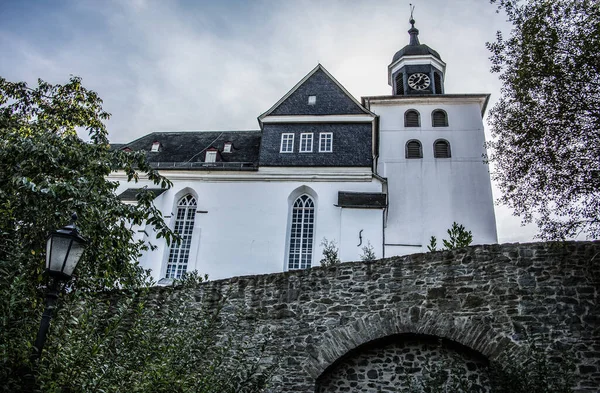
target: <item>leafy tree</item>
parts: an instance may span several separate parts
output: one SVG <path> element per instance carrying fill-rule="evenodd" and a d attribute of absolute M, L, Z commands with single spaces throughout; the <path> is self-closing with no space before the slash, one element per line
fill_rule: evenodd
<path fill-rule="evenodd" d="M 449 238 L 448 240 L 442 239 L 445 248 L 441 250 L 450 250 L 458 248 L 468 247 L 472 244 L 473 240 L 472 231 L 467 231 L 465 227 L 461 224 L 454 222 L 450 228 L 447 231 Z M 427 247 L 429 252 L 433 252 L 437 251 L 437 239 L 435 236 L 431 236 L 429 245 Z"/>
<path fill-rule="evenodd" d="M 72 212 L 76 212 L 81 219 L 77 223 L 89 244 L 77 270 L 78 276 L 69 283 L 69 292 L 110 289 L 118 286 L 125 287 L 141 286 L 148 277 L 135 261 L 145 246 L 142 242 L 134 242 L 130 225 L 145 222 L 153 224 L 159 234 L 170 240 L 173 236 L 147 193 L 140 193 L 138 205 L 124 205 L 114 194 L 117 184 L 106 180 L 106 176 L 116 169 L 123 169 L 132 181 L 144 175 L 162 187 L 170 187 L 170 182 L 151 169 L 142 154 L 110 150 L 104 122 L 110 116 L 102 108 L 102 101 L 95 93 L 84 88 L 79 78 L 73 78 L 65 85 L 52 85 L 40 80 L 36 88 L 30 88 L 24 83 L 12 83 L 0 78 L 0 307 L 3 316 L 0 327 L 0 380 L 9 381 L 27 361 L 40 318 L 45 280 L 42 274 L 45 263 L 45 239 L 50 232 L 65 225 Z M 76 130 L 82 128 L 88 130 L 91 141 L 87 143 L 77 137 Z M 2 388 L 18 392 L 7 382 Z"/>
<path fill-rule="evenodd" d="M 437 251 L 437 239 L 435 236 L 431 236 L 429 245 L 427 246 L 429 252 L 433 252 Z"/>
<path fill-rule="evenodd" d="M 377 258 L 376 257 L 373 246 L 371 245 L 370 241 L 367 241 L 367 244 L 361 248 L 362 252 L 360 256 L 361 261 L 373 261 Z"/>
<path fill-rule="evenodd" d="M 224 393 L 237 382 L 231 379 L 241 377 L 230 370 L 246 370 L 240 357 L 223 369 L 208 365 L 201 373 L 188 361 L 197 360 L 197 353 L 189 354 L 184 351 L 201 348 L 193 345 L 182 346 L 187 334 L 199 339 L 196 332 L 205 338 L 198 343 L 203 351 L 215 342 L 210 320 L 194 321 L 208 326 L 201 328 L 188 321 L 178 325 L 182 310 L 166 317 L 167 325 L 159 327 L 150 316 L 157 311 L 135 297 L 110 310 L 102 310 L 97 293 L 105 290 L 141 291 L 150 284 L 149 274 L 136 263 L 141 252 L 149 246 L 142 241 L 134 241 L 132 226 L 150 224 L 156 231 L 156 235 L 170 241 L 177 240 L 153 203 L 154 194 L 143 190 L 137 195 L 138 204 L 123 204 L 115 194 L 117 183 L 106 180 L 111 171 L 123 170 L 130 181 L 147 178 L 162 188 L 169 188 L 171 183 L 149 166 L 143 152 L 127 152 L 110 149 L 104 122 L 108 117 L 97 94 L 83 87 L 79 78 L 73 77 L 65 85 L 52 85 L 40 80 L 35 88 L 0 78 L 0 379 L 0 391 L 101 391 L 92 387 L 107 387 L 106 391 L 161 391 L 154 389 L 141 389 L 152 381 L 158 386 L 184 386 L 175 384 L 176 374 L 182 382 L 206 378 L 207 386 L 214 380 Z M 42 312 L 45 287 L 45 239 L 50 232 L 65 225 L 72 212 L 78 215 L 77 225 L 89 243 L 76 271 L 77 275 L 63 289 L 58 317 L 52 324 L 45 350 L 39 363 L 31 364 L 29 359 Z M 215 360 L 229 358 L 233 353 L 243 354 L 243 342 L 232 346 L 224 346 L 226 355 L 214 348 Z M 138 390 L 121 389 L 119 378 L 131 377 L 139 381 Z M 88 132 L 90 141 L 85 143 L 75 133 L 82 128 Z M 152 344 L 165 352 L 146 351 Z M 197 376 L 180 376 L 183 369 Z M 137 316 L 140 320 L 123 319 L 129 315 Z M 230 385 L 218 385 L 219 381 L 230 381 Z M 61 342 L 57 337 L 69 337 Z"/>
<path fill-rule="evenodd" d="M 257 333 L 241 323 L 245 320 L 241 315 L 226 315 L 221 312 L 225 299 L 206 299 L 201 303 L 197 302 L 198 285 L 203 280 L 193 273 L 171 287 L 126 291 L 96 298 L 92 301 L 68 301 L 56 320 L 61 327 L 49 343 L 49 353 L 61 353 L 61 357 L 47 356 L 41 359 L 44 370 L 37 378 L 43 391 L 96 392 L 145 392 L 250 393 L 264 391 L 277 364 L 264 358 L 265 345 L 269 339 L 268 334 L 254 343 L 243 336 Z M 65 347 L 60 343 L 77 343 Z"/>
<path fill-rule="evenodd" d="M 564 239 L 584 234 L 589 238 L 598 238 L 600 234 L 600 9 L 596 0 L 490 0 L 500 10 L 504 10 L 513 27 L 507 39 L 498 31 L 496 41 L 487 45 L 492 54 L 492 72 L 499 73 L 503 85 L 500 99 L 490 112 L 490 124 L 494 140 L 487 144 L 491 151 L 489 158 L 496 168 L 492 176 L 502 191 L 501 202 L 514 209 L 515 214 L 521 216 L 524 223 L 535 221 L 540 230 L 540 237 L 548 239 Z"/>
<path fill-rule="evenodd" d="M 454 222 L 451 227 L 447 231 L 449 238 L 449 240 L 443 239 L 443 243 L 445 247 L 449 250 L 458 248 L 467 247 L 472 243 L 473 239 L 471 231 L 467 231 L 463 225 Z"/>
<path fill-rule="evenodd" d="M 131 225 L 152 224 L 160 236 L 172 240 L 173 234 L 163 220 L 161 214 L 153 204 L 151 192 L 140 192 L 137 204 L 123 204 L 115 194 L 118 183 L 106 180 L 106 176 L 116 170 L 124 170 L 131 182 L 145 176 L 161 187 L 168 188 L 172 184 L 148 165 L 143 152 L 111 151 L 103 122 L 110 117 L 102 108 L 102 101 L 95 93 L 84 88 L 79 78 L 73 77 L 66 85 L 52 85 L 40 80 L 36 88 L 30 88 L 24 83 L 12 83 L 0 78 L 0 261 L 17 261 L 19 268 L 14 274 L 26 271 L 33 288 L 40 288 L 44 263 L 45 239 L 50 232 L 65 225 L 74 211 L 79 217 L 77 224 L 82 234 L 90 242 L 77 269 L 78 277 L 71 282 L 72 289 L 102 290 L 117 287 L 138 286 L 145 281 L 144 272 L 135 261 L 146 246 L 142 241 L 134 241 Z M 76 129 L 87 129 L 91 142 L 82 141 L 76 134 Z M 14 242 L 17 246 L 7 247 L 8 242 Z"/>
<path fill-rule="evenodd" d="M 338 248 L 335 240 L 328 241 L 327 237 L 323 239 L 320 244 L 323 248 L 323 257 L 320 261 L 321 266 L 327 267 L 339 264 L 341 262 L 338 255 Z"/>

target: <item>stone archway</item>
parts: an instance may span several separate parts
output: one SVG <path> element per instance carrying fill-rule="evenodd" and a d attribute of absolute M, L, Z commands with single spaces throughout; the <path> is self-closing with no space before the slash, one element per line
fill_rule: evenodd
<path fill-rule="evenodd" d="M 365 316 L 346 326 L 331 330 L 325 333 L 319 345 L 308 349 L 309 358 L 305 366 L 305 371 L 316 380 L 329 368 L 353 350 L 366 344 L 388 337 L 405 334 L 413 334 L 426 335 L 451 340 L 479 353 L 489 360 L 494 360 L 518 352 L 520 348 L 506 336 L 495 331 L 480 318 L 468 317 L 455 317 L 451 315 L 420 307 L 413 307 L 406 310 L 398 311 L 382 312 Z"/>
<path fill-rule="evenodd" d="M 486 393 L 490 391 L 489 370 L 489 361 L 482 354 L 455 342 L 430 335 L 400 334 L 371 342 L 354 349 L 329 367 L 317 380 L 315 386 L 315 393 L 359 392 L 373 392 L 378 391 L 412 393 L 420 391 L 423 384 L 434 391 L 466 391 L 474 393 Z"/>

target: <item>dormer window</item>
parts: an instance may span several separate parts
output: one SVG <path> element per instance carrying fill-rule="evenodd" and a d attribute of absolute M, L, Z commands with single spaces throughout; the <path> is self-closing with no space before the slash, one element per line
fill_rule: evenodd
<path fill-rule="evenodd" d="M 160 142 L 156 141 L 152 144 L 151 148 L 151 152 L 159 152 L 160 146 Z"/>
<path fill-rule="evenodd" d="M 226 142 L 224 145 L 223 152 L 226 153 L 231 153 L 232 149 L 232 143 L 230 142 Z"/>
<path fill-rule="evenodd" d="M 316 103 L 316 95 L 312 95 L 308 97 L 308 105 L 315 105 Z"/>
<path fill-rule="evenodd" d="M 205 162 L 208 163 L 212 163 L 216 162 L 216 158 L 217 152 L 216 150 L 210 150 L 206 152 L 205 158 Z"/>

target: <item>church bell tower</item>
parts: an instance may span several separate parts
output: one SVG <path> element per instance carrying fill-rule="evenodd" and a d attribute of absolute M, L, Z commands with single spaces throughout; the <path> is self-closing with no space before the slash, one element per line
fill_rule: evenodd
<path fill-rule="evenodd" d="M 411 17 L 410 21 L 411 27 L 408 31 L 410 38 L 409 44 L 397 52 L 395 54 L 391 63 L 388 67 L 388 83 L 392 88 L 393 95 L 405 96 L 429 94 L 444 94 L 444 77 L 446 65 L 442 60 L 439 54 L 428 46 L 424 44 L 420 44 L 418 36 L 419 31 L 415 26 L 415 20 Z"/>
<path fill-rule="evenodd" d="M 497 236 L 492 191 L 488 166 L 481 158 L 485 151 L 485 136 L 483 120 L 489 98 L 489 94 L 447 94 L 444 85 L 446 64 L 435 50 L 419 42 L 419 33 L 411 14 L 408 45 L 396 52 L 388 69 L 388 78 L 393 95 L 362 97 L 367 109 L 378 115 L 378 153 L 375 172 L 387 181 L 388 204 L 384 220 L 384 256 L 403 255 L 427 251 L 432 236 L 440 240 L 447 236 L 447 231 L 455 221 L 473 232 L 474 244 L 497 243 Z"/>

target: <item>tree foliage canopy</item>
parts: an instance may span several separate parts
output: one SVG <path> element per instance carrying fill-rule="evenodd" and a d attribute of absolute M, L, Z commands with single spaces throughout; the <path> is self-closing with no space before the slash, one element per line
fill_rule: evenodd
<path fill-rule="evenodd" d="M 134 239 L 133 225 L 149 224 L 169 242 L 176 238 L 153 203 L 153 193 L 142 190 L 137 196 L 138 204 L 125 204 L 115 194 L 118 183 L 107 180 L 107 175 L 116 170 L 125 171 L 130 182 L 145 177 L 164 189 L 172 184 L 149 166 L 143 152 L 124 152 L 110 148 L 104 122 L 110 116 L 102 108 L 102 101 L 97 94 L 83 87 L 79 78 L 74 77 L 65 85 L 52 85 L 40 80 L 35 88 L 0 78 L 0 379 L 0 391 L 73 392 L 106 391 L 117 392 L 150 391 L 246 392 L 259 391 L 268 382 L 265 374 L 255 372 L 256 360 L 247 360 L 244 342 L 225 342 L 218 336 L 221 325 L 218 314 L 189 310 L 183 302 L 162 313 L 160 321 L 155 318 L 159 305 L 141 299 L 150 283 L 148 274 L 136 263 L 140 254 L 149 245 Z M 46 281 L 44 275 L 46 238 L 49 233 L 65 225 L 73 211 L 78 215 L 77 225 L 88 244 L 73 278 L 68 284 L 39 362 L 31 363 L 32 346 L 41 318 Z M 124 300 L 115 305 L 101 301 L 97 292 L 113 289 L 125 291 L 121 296 Z M 76 130 L 86 129 L 91 140 L 87 143 L 78 137 Z"/>
<path fill-rule="evenodd" d="M 486 44 L 492 53 L 492 72 L 499 73 L 503 84 L 500 100 L 490 112 L 490 123 L 494 140 L 487 145 L 491 150 L 489 159 L 496 167 L 492 176 L 502 191 L 501 202 L 514 209 L 515 214 L 521 216 L 524 222 L 536 222 L 540 230 L 540 237 L 548 239 L 564 239 L 584 234 L 589 238 L 598 238 L 600 234 L 600 8 L 595 0 L 490 0 L 505 12 L 514 27 L 507 39 L 498 31 L 496 42 Z"/>
<path fill-rule="evenodd" d="M 130 181 L 145 176 L 162 187 L 170 187 L 170 182 L 149 166 L 143 153 L 110 150 L 106 129 L 103 123 L 110 116 L 102 108 L 102 101 L 95 93 L 84 88 L 79 78 L 73 77 L 66 85 L 52 85 L 40 80 L 36 89 L 29 88 L 25 83 L 12 83 L 0 78 L 0 261 L 17 260 L 21 271 L 27 271 L 34 279 L 43 272 L 45 240 L 50 232 L 65 225 L 73 211 L 79 216 L 77 225 L 89 244 L 77 269 L 77 277 L 73 282 L 74 287 L 96 290 L 109 289 L 117 286 L 136 286 L 143 283 L 144 275 L 136 261 L 145 244 L 133 241 L 131 225 L 146 222 L 153 225 L 161 235 L 170 239 L 173 235 L 154 206 L 150 193 L 141 193 L 138 204 L 124 204 L 114 193 L 118 184 L 105 179 L 112 171 L 120 169 L 126 172 Z M 91 141 L 86 143 L 77 136 L 76 129 L 87 129 Z M 6 247 L 10 239 L 17 246 Z"/>

